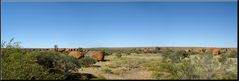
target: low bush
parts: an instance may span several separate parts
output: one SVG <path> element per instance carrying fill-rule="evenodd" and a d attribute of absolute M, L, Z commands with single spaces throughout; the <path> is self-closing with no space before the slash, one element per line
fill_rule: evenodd
<path fill-rule="evenodd" d="M 1 47 L 3 48 L 1 56 L 2 56 L 2 74 L 1 76 L 3 80 L 63 80 L 67 78 L 72 72 L 72 71 L 76 71 L 80 66 L 78 60 L 72 57 L 52 51 L 45 51 L 41 52 L 37 51 L 33 52 L 29 51 L 23 51 L 18 43 L 12 43 L 12 39 L 10 42 L 10 43 L 2 45 Z"/>
<path fill-rule="evenodd" d="M 223 65 L 228 59 L 228 55 L 226 54 L 221 54 L 218 59 L 220 63 L 221 62 Z"/>
<path fill-rule="evenodd" d="M 78 51 L 83 52 L 83 48 L 77 48 Z"/>
<path fill-rule="evenodd" d="M 69 71 L 76 71 L 77 68 L 79 68 L 79 64 L 77 64 L 77 60 L 74 61 L 73 58 L 66 56 L 62 56 L 48 52 L 29 52 L 25 54 L 20 52 L 16 52 L 9 55 L 9 57 L 4 56 L 3 63 L 3 79 L 8 80 L 20 80 L 44 80 L 61 80 L 66 78 L 71 72 Z"/>
<path fill-rule="evenodd" d="M 114 55 L 117 57 L 115 58 L 121 58 L 122 56 L 122 54 L 118 53 Z"/>
<path fill-rule="evenodd" d="M 69 71 L 76 71 L 79 67 L 80 69 L 80 64 L 79 64 L 77 59 L 74 58 L 64 54 L 59 54 L 58 52 L 50 51 L 45 51 L 41 52 L 32 52 L 36 55 L 38 55 L 37 58 L 37 63 L 47 68 L 48 69 L 49 69 L 54 72 L 64 72 L 62 73 L 67 74 L 71 72 Z"/>
<path fill-rule="evenodd" d="M 176 63 L 174 62 L 166 62 L 160 63 L 161 65 L 157 67 L 155 67 L 153 75 L 157 79 L 168 79 L 164 76 L 170 77 L 170 79 L 180 79 L 178 80 L 184 79 L 182 80 L 188 79 L 192 80 L 205 79 L 215 80 L 216 79 L 231 79 L 229 80 L 237 79 L 237 72 L 236 65 L 238 64 L 235 64 L 236 61 L 225 60 L 224 64 L 219 61 L 219 59 L 215 58 L 214 58 L 212 54 L 201 54 L 203 55 L 198 55 L 195 57 L 194 57 L 187 59 L 183 59 Z M 170 75 L 168 74 L 166 73 L 170 73 Z"/>
<path fill-rule="evenodd" d="M 57 73 L 53 73 L 49 72 L 47 68 L 45 68 L 37 63 L 36 64 L 37 59 L 37 55 L 36 55 L 31 52 L 27 52 L 23 51 L 20 49 L 19 48 L 20 45 L 16 44 L 13 44 L 9 43 L 11 44 L 4 45 L 1 47 L 5 49 L 2 50 L 2 76 L 1 74 L 2 80 L 57 80 L 64 79 L 64 74 Z"/>
<path fill-rule="evenodd" d="M 88 56 L 87 56 L 83 58 L 78 60 L 79 64 L 84 67 L 86 67 L 96 63 L 97 61 L 94 59 Z"/>
<path fill-rule="evenodd" d="M 190 53 L 188 53 L 183 50 L 177 50 L 173 52 L 164 52 L 163 51 L 162 56 L 164 60 L 168 60 L 168 59 L 172 61 L 173 62 L 179 62 L 181 60 L 190 56 Z"/>
<path fill-rule="evenodd" d="M 227 53 L 229 58 L 237 58 L 238 53 L 235 51 L 230 51 L 232 52 Z"/>

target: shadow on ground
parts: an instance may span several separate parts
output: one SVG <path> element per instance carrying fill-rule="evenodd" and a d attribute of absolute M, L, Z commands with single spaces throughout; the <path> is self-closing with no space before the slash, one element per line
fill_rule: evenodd
<path fill-rule="evenodd" d="M 111 60 L 106 59 L 101 62 L 106 62 Z"/>
<path fill-rule="evenodd" d="M 95 76 L 91 74 L 85 73 L 71 73 L 73 74 L 69 74 L 66 79 L 67 80 L 91 80 L 98 79 L 102 79 L 104 78 L 100 78 Z"/>
<path fill-rule="evenodd" d="M 90 65 L 92 66 L 88 66 L 91 67 L 102 67 L 98 65 Z"/>

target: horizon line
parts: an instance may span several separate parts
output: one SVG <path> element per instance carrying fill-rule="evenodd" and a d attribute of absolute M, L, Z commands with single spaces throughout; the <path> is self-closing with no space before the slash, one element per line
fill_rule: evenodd
<path fill-rule="evenodd" d="M 237 0 L 2 0 L 3 4 L 5 2 L 237 2 Z"/>
<path fill-rule="evenodd" d="M 152 48 L 156 47 L 167 48 L 238 48 L 236 47 L 222 47 L 208 46 L 203 47 L 201 46 L 116 46 L 118 47 L 114 46 L 109 47 L 111 46 L 107 47 L 74 47 L 77 48 Z M 21 47 L 24 48 L 45 48 L 43 47 Z M 75 48 L 73 47 L 57 47 L 60 48 Z M 45 47 L 48 48 L 55 48 L 53 47 Z"/>

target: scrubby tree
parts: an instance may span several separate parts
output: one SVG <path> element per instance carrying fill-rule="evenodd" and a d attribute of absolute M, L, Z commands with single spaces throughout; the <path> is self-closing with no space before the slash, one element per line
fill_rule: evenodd
<path fill-rule="evenodd" d="M 58 47 L 59 46 L 55 44 L 54 46 L 54 50 L 57 51 Z"/>
<path fill-rule="evenodd" d="M 83 52 L 83 48 L 80 48 L 80 47 L 76 50 Z"/>
<path fill-rule="evenodd" d="M 68 78 L 72 73 L 72 72 L 76 72 L 83 64 L 87 65 L 90 64 L 95 63 L 95 61 L 91 59 L 90 60 L 86 58 L 84 61 L 79 62 L 79 60 L 67 55 L 52 51 L 41 51 L 43 52 L 35 51 L 23 51 L 18 47 L 22 47 L 17 43 L 13 42 L 13 38 L 9 43 L 5 43 L 5 44 L 1 46 L 5 49 L 2 50 L 1 57 L 4 59 L 1 59 L 2 63 L 0 64 L 4 67 L 0 68 L 2 69 L 2 73 L 1 78 L 3 80 L 64 80 Z M 75 79 L 80 79 L 78 78 L 72 78 Z"/>

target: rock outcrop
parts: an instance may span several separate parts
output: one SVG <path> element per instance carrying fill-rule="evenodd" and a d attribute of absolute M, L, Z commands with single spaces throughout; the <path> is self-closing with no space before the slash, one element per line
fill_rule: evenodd
<path fill-rule="evenodd" d="M 105 52 L 101 51 L 90 51 L 86 53 L 88 54 L 87 55 L 93 58 L 98 61 L 104 61 Z"/>
<path fill-rule="evenodd" d="M 84 55 L 82 52 L 76 51 L 70 51 L 69 54 L 69 56 L 75 57 L 75 58 L 79 59 L 85 56 Z"/>

